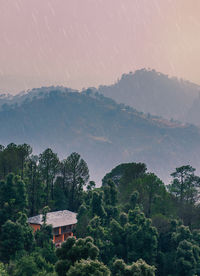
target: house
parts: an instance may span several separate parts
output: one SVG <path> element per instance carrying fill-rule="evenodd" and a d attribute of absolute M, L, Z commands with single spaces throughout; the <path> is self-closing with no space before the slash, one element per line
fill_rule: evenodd
<path fill-rule="evenodd" d="M 63 211 L 59 211 L 51 212 L 47 213 L 47 217 L 46 224 L 51 225 L 52 225 L 53 229 L 53 241 L 56 246 L 58 246 L 63 242 L 70 236 L 73 236 L 73 230 L 77 222 L 76 218 L 77 214 L 73 212 L 66 210 L 61 210 Z M 42 219 L 43 217 L 41 214 L 39 215 L 28 218 L 28 222 L 31 226 L 32 227 L 34 232 L 39 229 L 43 223 Z"/>

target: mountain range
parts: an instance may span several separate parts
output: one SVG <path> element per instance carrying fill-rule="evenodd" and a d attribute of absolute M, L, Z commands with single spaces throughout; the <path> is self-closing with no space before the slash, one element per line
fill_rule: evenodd
<path fill-rule="evenodd" d="M 119 103 L 127 104 L 140 111 L 163 117 L 169 120 L 172 119 L 183 122 L 187 122 L 200 125 L 200 117 L 192 116 L 193 111 L 200 93 L 200 86 L 191 82 L 173 77 L 151 70 L 142 69 L 134 72 L 135 73 L 124 74 L 117 82 L 112 85 L 106 86 L 101 86 L 98 88 L 98 92 L 117 101 Z"/>
<path fill-rule="evenodd" d="M 83 157 L 88 164 L 92 179 L 96 180 L 98 185 L 105 174 L 118 164 L 125 162 L 145 162 L 150 170 L 156 173 L 163 179 L 167 179 L 170 173 L 177 167 L 186 164 L 190 164 L 197 168 L 200 168 L 200 131 L 198 127 L 190 124 L 180 123 L 175 120 L 170 121 L 156 115 L 146 114 L 122 103 L 117 103 L 112 99 L 102 95 L 102 86 L 98 90 L 90 89 L 80 92 L 72 89 L 61 87 L 44 87 L 14 96 L 3 95 L 0 100 L 0 125 L 1 131 L 0 140 L 0 144 L 6 145 L 11 142 L 17 143 L 28 143 L 33 147 L 34 153 L 38 153 L 50 146 L 62 158 L 66 158 L 70 153 L 76 151 Z M 198 95 L 198 88 L 192 90 L 192 94 L 194 98 Z"/>

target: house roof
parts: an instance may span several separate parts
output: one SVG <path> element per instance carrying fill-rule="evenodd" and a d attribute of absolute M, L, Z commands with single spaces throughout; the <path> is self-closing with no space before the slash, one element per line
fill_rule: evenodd
<path fill-rule="evenodd" d="M 63 210 L 61 211 L 51 212 L 47 213 L 47 219 L 46 223 L 49 224 L 50 224 L 54 227 L 53 228 L 70 225 L 78 223 L 77 222 L 77 218 L 76 220 L 77 213 L 72 212 L 67 210 Z M 41 214 L 39 215 L 28 218 L 28 223 L 33 224 L 37 224 L 41 225 L 43 224 L 42 220 L 42 216 Z"/>

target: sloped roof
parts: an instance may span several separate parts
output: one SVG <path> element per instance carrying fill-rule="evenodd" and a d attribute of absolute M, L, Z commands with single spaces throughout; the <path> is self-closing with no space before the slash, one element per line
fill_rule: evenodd
<path fill-rule="evenodd" d="M 51 212 L 47 213 L 47 219 L 46 223 L 49 224 L 50 224 L 54 227 L 53 228 L 75 224 L 77 223 L 77 218 L 76 220 L 77 213 L 72 212 L 67 210 L 61 210 L 63 211 L 59 211 Z M 33 224 L 37 224 L 41 225 L 43 224 L 42 220 L 42 216 L 41 214 L 39 215 L 28 218 L 28 223 Z"/>

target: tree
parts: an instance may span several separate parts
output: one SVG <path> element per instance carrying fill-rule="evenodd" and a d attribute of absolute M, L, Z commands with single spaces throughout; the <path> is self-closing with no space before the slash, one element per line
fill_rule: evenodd
<path fill-rule="evenodd" d="M 176 260 L 177 266 L 176 266 L 178 274 L 177 272 L 177 275 L 180 276 L 190 276 L 197 275 L 197 264 L 199 267 L 200 259 L 200 248 L 197 246 L 186 240 L 184 240 L 180 242 L 176 253 Z"/>
<path fill-rule="evenodd" d="M 44 204 L 44 186 L 39 172 L 38 165 L 38 156 L 32 156 L 27 160 L 26 164 L 25 177 L 26 175 L 25 181 L 26 179 L 28 194 L 28 201 L 29 205 L 30 215 L 31 216 L 38 214 L 39 211 Z"/>
<path fill-rule="evenodd" d="M 198 189 L 200 185 L 200 177 L 198 177 L 194 175 L 195 169 L 189 165 L 188 165 L 176 168 L 176 171 L 170 175 L 174 178 L 173 179 L 172 184 L 168 186 L 169 191 L 179 199 L 181 206 L 183 203 L 183 201 L 194 204 L 198 199 Z"/>
<path fill-rule="evenodd" d="M 28 223 L 28 219 L 25 213 L 20 212 L 19 211 L 18 216 L 16 223 L 20 225 L 21 225 L 23 236 L 23 246 L 25 251 L 27 252 L 31 252 L 33 248 L 35 243 L 34 244 L 34 239 L 33 232 L 31 227 Z"/>
<path fill-rule="evenodd" d="M 19 160 L 18 151 L 17 145 L 13 143 L 9 143 L 6 148 L 2 148 L 1 152 L 0 153 L 0 170 L 1 178 L 4 179 L 5 179 L 8 174 L 11 173 L 19 174 L 20 172 Z"/>
<path fill-rule="evenodd" d="M 27 144 L 22 144 L 24 145 L 19 145 L 17 146 L 18 154 L 20 160 L 21 172 L 21 177 L 23 180 L 24 176 L 24 166 L 25 162 L 29 156 L 32 152 L 32 150 L 31 146 Z"/>
<path fill-rule="evenodd" d="M 7 174 L 12 172 L 13 173 L 20 175 L 23 180 L 24 176 L 24 172 L 25 162 L 31 153 L 32 152 L 32 148 L 27 144 L 19 145 L 13 144 L 15 143 L 9 143 L 5 149 L 2 145 L 0 151 L 0 177 L 4 179 L 7 175 Z"/>
<path fill-rule="evenodd" d="M 144 260 L 140 259 L 130 265 L 126 265 L 123 260 L 119 259 L 115 261 L 113 265 L 113 275 L 118 276 L 155 276 L 155 272 L 156 270 L 154 266 L 151 266 L 147 264 Z"/>
<path fill-rule="evenodd" d="M 104 201 L 106 205 L 116 206 L 118 199 L 118 192 L 117 188 L 115 184 L 112 180 L 108 180 L 107 182 L 108 183 L 103 186 L 104 197 Z"/>
<path fill-rule="evenodd" d="M 69 203 L 69 209 L 73 211 L 77 210 L 79 206 L 77 206 L 77 201 L 78 203 L 80 199 L 79 196 L 82 191 L 83 186 L 85 186 L 89 178 L 89 172 L 87 164 L 81 157 L 79 154 L 74 152 L 66 159 L 66 180 L 70 190 Z"/>
<path fill-rule="evenodd" d="M 33 257 L 34 256 L 23 256 L 17 263 L 15 268 L 14 275 L 15 276 L 27 276 L 38 275 L 39 271 L 39 269 Z"/>
<path fill-rule="evenodd" d="M 97 245 L 100 250 L 100 254 L 101 253 L 103 252 L 101 250 L 103 246 L 104 248 L 104 241 L 106 236 L 106 232 L 104 226 L 103 228 L 102 223 L 100 217 L 96 216 L 95 217 L 91 219 L 87 228 L 89 236 L 90 234 L 94 240 L 95 244 Z"/>
<path fill-rule="evenodd" d="M 62 243 L 61 248 L 58 248 L 56 252 L 57 255 L 59 260 L 56 264 L 56 265 L 55 269 L 59 276 L 65 276 L 67 271 L 71 268 L 70 267 L 74 265 L 76 261 L 80 261 L 82 259 L 88 260 L 86 259 L 96 260 L 99 253 L 99 249 L 93 244 L 93 240 L 90 236 L 84 239 L 77 239 L 77 241 L 74 237 L 70 237 L 65 241 L 67 242 Z"/>
<path fill-rule="evenodd" d="M 106 174 L 102 180 L 102 184 L 105 185 L 109 179 L 110 179 L 115 182 L 116 186 L 120 184 L 120 182 L 127 183 L 131 182 L 134 178 L 135 179 L 142 177 L 145 173 L 147 169 L 145 164 L 143 163 L 123 163 L 125 164 L 121 164 L 114 168 L 110 173 Z"/>
<path fill-rule="evenodd" d="M 140 201 L 143 205 L 145 213 L 148 216 L 146 217 L 151 217 L 153 207 L 155 208 L 156 199 L 159 198 L 158 200 L 161 201 L 163 200 L 163 195 L 166 191 L 165 187 L 163 183 L 155 174 L 151 173 L 148 173 L 142 178 L 137 179 L 133 185 L 140 193 Z"/>
<path fill-rule="evenodd" d="M 59 170 L 59 160 L 57 156 L 57 154 L 53 153 L 53 151 L 49 148 L 48 147 L 39 157 L 39 170 L 41 174 L 42 179 L 45 183 L 46 187 L 46 205 L 49 205 L 49 198 L 51 193 L 51 198 L 53 201 L 54 189 L 54 181 L 55 177 Z"/>
<path fill-rule="evenodd" d="M 18 212 L 26 212 L 27 204 L 27 193 L 26 188 L 24 183 L 20 178 L 19 176 L 15 176 L 14 174 L 9 174 L 6 179 L 5 181 L 1 181 L 0 184 L 0 226 L 5 223 L 8 219 L 12 220 L 16 220 Z"/>
<path fill-rule="evenodd" d="M 139 196 L 139 192 L 137 190 L 135 191 L 131 194 L 130 201 L 130 209 L 135 209 Z"/>
<path fill-rule="evenodd" d="M 158 265 L 158 275 L 168 276 L 169 275 L 199 275 L 200 270 L 200 262 L 199 231 L 190 232 L 189 227 L 182 225 L 180 221 L 172 220 L 169 227 L 165 232 L 160 234 L 159 240 Z"/>
<path fill-rule="evenodd" d="M 67 175 L 67 171 L 68 163 L 66 159 L 65 159 L 61 161 L 60 164 L 60 170 L 62 182 L 62 188 L 65 193 L 68 191 Z"/>
<path fill-rule="evenodd" d="M 89 181 L 88 185 L 87 186 L 87 191 L 90 191 L 94 189 L 96 185 L 97 184 L 93 181 Z"/>
<path fill-rule="evenodd" d="M 184 223 L 192 227 L 192 223 L 195 218 L 197 212 L 197 204 L 195 204 L 199 201 L 199 197 L 200 177 L 194 174 L 195 170 L 194 168 L 188 165 L 187 166 L 183 166 L 178 168 L 177 167 L 175 172 L 171 174 L 173 178 L 172 184 L 168 185 L 168 189 L 172 196 L 176 198 L 178 210 L 178 215 L 183 219 Z"/>
<path fill-rule="evenodd" d="M 53 209 L 56 210 L 63 210 L 67 208 L 68 208 L 68 198 L 69 194 L 67 190 L 63 190 L 63 180 L 61 176 L 57 176 L 54 186 L 54 205 Z"/>
<path fill-rule="evenodd" d="M 146 218 L 139 208 L 135 208 L 135 210 L 130 210 L 128 214 L 128 223 L 124 226 L 126 240 L 127 250 L 127 261 L 129 262 L 136 261 L 136 260 L 141 258 L 143 259 L 150 264 L 151 264 L 155 263 L 155 259 L 157 254 L 158 238 L 158 234 L 156 228 L 152 226 L 151 221 L 151 220 Z"/>
<path fill-rule="evenodd" d="M 44 223 L 41 227 L 39 231 L 38 229 L 35 233 L 35 236 L 36 244 L 38 247 L 43 248 L 49 245 L 50 243 L 50 246 L 53 246 L 52 241 L 52 232 L 53 230 L 51 225 L 48 225 Z"/>
<path fill-rule="evenodd" d="M 103 186 L 107 184 L 109 180 L 112 180 L 116 185 L 119 193 L 118 197 L 119 201 L 123 204 L 126 204 L 129 200 L 130 196 L 135 189 L 135 188 L 134 184 L 137 179 L 142 178 L 146 175 L 146 171 L 147 169 L 145 164 L 143 163 L 124 163 L 126 164 L 121 164 L 114 168 L 110 173 L 106 174 L 104 178 L 102 180 L 102 184 Z"/>
<path fill-rule="evenodd" d="M 110 276 L 111 274 L 110 270 L 106 267 L 103 263 L 96 260 L 80 260 L 80 261 L 75 263 L 73 267 L 72 265 L 66 275 L 67 276 L 99 276 Z"/>
<path fill-rule="evenodd" d="M 45 206 L 42 211 L 42 221 L 45 226 L 47 219 L 47 214 L 50 210 L 51 209 L 47 206 Z"/>
<path fill-rule="evenodd" d="M 3 263 L 0 262 L 0 275 L 3 276 L 8 276 L 8 272 L 7 274 L 6 269 Z"/>
<path fill-rule="evenodd" d="M 106 214 L 105 211 L 103 204 L 103 193 L 101 192 L 96 192 L 95 190 L 92 194 L 91 207 L 91 211 L 93 218 L 96 215 L 102 218 L 104 218 Z"/>
<path fill-rule="evenodd" d="M 18 276 L 40 276 L 48 276 L 46 275 L 53 276 L 57 276 L 53 273 L 54 269 L 53 265 L 45 261 L 45 260 L 41 255 L 36 252 L 33 252 L 33 253 L 29 255 L 25 255 L 20 258 L 21 259 L 16 260 L 14 268 L 14 273 L 11 275 Z"/>
<path fill-rule="evenodd" d="M 20 214 L 20 216 L 16 223 L 9 220 L 2 226 L 2 229 L 0 239 L 0 254 L 3 261 L 8 262 L 9 260 L 14 258 L 16 253 L 19 253 L 25 250 L 30 252 L 33 246 L 33 235 L 32 230 L 29 226 L 27 222 L 27 218 L 25 214 Z"/>

